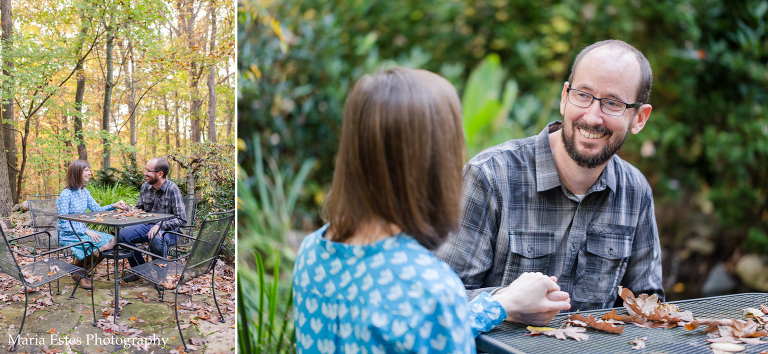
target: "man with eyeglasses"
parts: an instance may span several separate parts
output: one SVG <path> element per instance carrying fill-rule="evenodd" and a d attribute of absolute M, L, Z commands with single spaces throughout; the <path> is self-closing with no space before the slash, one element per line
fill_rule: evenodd
<path fill-rule="evenodd" d="M 151 213 L 174 214 L 175 218 L 159 222 L 155 224 L 142 224 L 126 227 L 120 231 L 120 242 L 134 246 L 138 243 L 149 243 L 149 251 L 159 256 L 165 256 L 168 248 L 176 244 L 177 236 L 170 233 L 163 235 L 163 231 L 178 231 L 179 227 L 186 224 L 186 214 L 181 192 L 175 183 L 167 179 L 170 167 L 168 161 L 162 157 L 156 157 L 148 161 L 144 170 L 145 182 L 142 184 L 136 208 Z M 146 262 L 140 252 L 134 251 L 132 256 L 127 257 L 132 268 Z M 137 275 L 133 274 L 123 279 L 130 282 L 140 279 Z"/>
<path fill-rule="evenodd" d="M 551 123 L 537 136 L 509 141 L 481 152 L 465 166 L 462 219 L 459 232 L 450 236 L 448 241 L 435 254 L 447 262 L 462 279 L 471 299 L 482 291 L 500 291 L 524 272 L 541 272 L 554 277 L 560 289 L 570 295 L 571 311 L 613 307 L 617 298 L 617 286 L 627 287 L 635 293 L 658 294 L 663 301 L 660 248 L 651 189 L 647 181 L 639 171 L 616 155 L 630 132 L 636 134 L 642 130 L 652 110 L 649 100 L 652 78 L 650 65 L 642 53 L 627 43 L 616 40 L 607 40 L 588 46 L 576 58 L 569 77 L 562 90 L 560 108 L 564 120 Z M 554 312 L 523 314 L 518 322 L 552 318 L 558 313 Z"/>

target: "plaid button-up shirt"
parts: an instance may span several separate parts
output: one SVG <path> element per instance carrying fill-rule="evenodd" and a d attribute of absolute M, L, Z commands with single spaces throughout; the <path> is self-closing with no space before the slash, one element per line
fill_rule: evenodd
<path fill-rule="evenodd" d="M 662 273 L 659 241 L 651 189 L 646 179 L 638 170 L 617 156 L 613 156 L 600 176 L 581 201 L 561 183 L 549 143 L 549 134 L 560 128 L 561 122 L 552 122 L 537 136 L 507 142 L 483 151 L 465 166 L 462 218 L 458 234 L 452 234 L 444 245 L 435 252 L 437 256 L 447 262 L 464 282 L 470 300 L 482 291 L 491 292 L 512 282 L 524 272 L 538 272 L 557 277 L 560 288 L 571 295 L 571 311 L 612 307 L 617 297 L 617 285 L 625 286 L 635 293 L 658 294 L 663 301 Z"/>
<path fill-rule="evenodd" d="M 156 189 L 147 182 L 143 182 L 136 207 L 150 213 L 174 214 L 177 217 L 159 222 L 160 226 L 160 230 L 174 230 L 186 224 L 186 214 L 181 192 L 176 184 L 166 179 L 160 188 Z"/>

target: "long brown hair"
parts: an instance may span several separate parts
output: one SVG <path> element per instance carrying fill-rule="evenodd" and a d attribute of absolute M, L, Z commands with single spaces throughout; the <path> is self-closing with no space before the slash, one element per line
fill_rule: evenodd
<path fill-rule="evenodd" d="M 393 68 L 373 76 L 366 76 L 360 79 L 349 94 L 346 101 L 339 149 L 331 191 L 324 206 L 324 215 L 330 223 L 331 240 L 344 241 L 353 235 L 363 223 L 381 221 L 396 225 L 428 249 L 434 249 L 445 241 L 448 233 L 457 229 L 460 215 L 462 177 L 461 170 L 466 151 L 462 125 L 460 101 L 454 87 L 445 79 L 428 71 L 403 68 Z"/>
<path fill-rule="evenodd" d="M 89 162 L 85 160 L 76 159 L 70 163 L 67 170 L 66 179 L 66 188 L 73 190 L 76 190 L 80 188 L 86 186 L 82 179 L 83 170 L 91 166 Z"/>

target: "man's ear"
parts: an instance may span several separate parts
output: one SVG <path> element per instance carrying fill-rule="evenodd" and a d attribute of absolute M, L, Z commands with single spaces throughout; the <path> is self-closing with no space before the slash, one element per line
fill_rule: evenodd
<path fill-rule="evenodd" d="M 569 86 L 569 82 L 565 81 L 561 95 L 560 110 L 561 115 L 564 115 L 566 103 L 567 103 L 567 89 Z"/>
<path fill-rule="evenodd" d="M 635 120 L 631 128 L 631 132 L 636 135 L 643 129 L 647 121 L 652 110 L 652 106 L 649 104 L 644 104 L 639 107 L 633 119 Z"/>

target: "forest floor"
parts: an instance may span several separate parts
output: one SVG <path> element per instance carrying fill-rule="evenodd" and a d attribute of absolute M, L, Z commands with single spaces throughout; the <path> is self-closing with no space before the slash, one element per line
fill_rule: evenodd
<path fill-rule="evenodd" d="M 16 353 L 184 353 L 184 348 L 176 325 L 174 311 L 174 293 L 166 290 L 165 301 L 161 302 L 154 285 L 142 280 L 130 283 L 121 282 L 119 298 L 121 307 L 120 315 L 115 324 L 113 320 L 114 279 L 107 281 L 107 263 L 111 274 L 113 266 L 108 260 L 96 268 L 94 299 L 97 323 L 94 327 L 89 291 L 78 288 L 73 299 L 69 297 L 76 283 L 69 277 L 61 278 L 59 284 L 61 291 L 58 295 L 55 281 L 51 283 L 53 287 L 52 296 L 47 285 L 30 291 L 27 314 L 22 333 L 18 337 L 24 311 L 25 299 L 22 283 L 0 272 L 0 353 L 9 352 L 13 338 L 19 338 Z M 236 340 L 235 323 L 235 297 L 232 267 L 219 261 L 216 271 L 216 294 L 225 322 L 221 324 L 211 292 L 211 275 L 198 277 L 182 286 L 178 298 L 178 316 L 189 353 L 234 353 Z"/>

